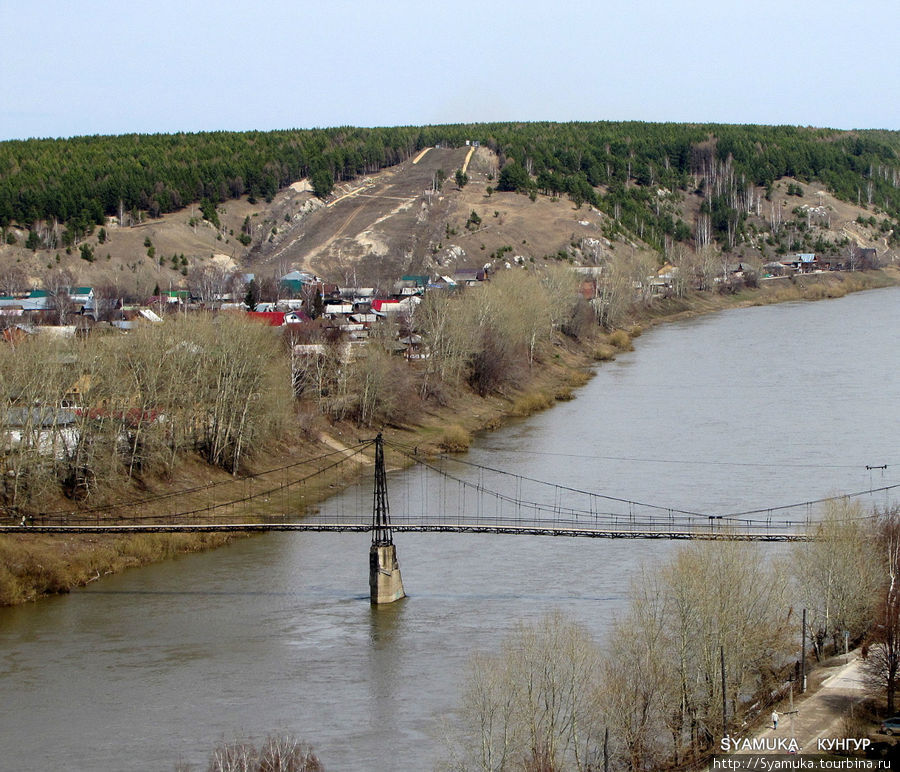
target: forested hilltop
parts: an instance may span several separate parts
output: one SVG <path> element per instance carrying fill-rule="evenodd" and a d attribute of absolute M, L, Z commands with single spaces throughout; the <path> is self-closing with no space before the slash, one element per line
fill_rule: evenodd
<path fill-rule="evenodd" d="M 308 177 L 316 196 L 327 197 L 335 184 L 404 161 L 423 148 L 439 144 L 456 147 L 475 142 L 495 152 L 499 161 L 496 190 L 569 197 L 575 204 L 589 203 L 614 219 L 614 230 L 626 230 L 659 251 L 676 241 L 698 248 L 713 242 L 727 250 L 753 237 L 745 225 L 749 214 L 761 215 L 760 190 L 766 198 L 777 180 L 787 177 L 803 182 L 819 182 L 839 198 L 874 209 L 882 219 L 878 225 L 896 241 L 900 213 L 900 132 L 842 131 L 818 128 L 600 122 L 596 123 L 502 123 L 365 129 L 348 127 L 308 130 L 78 137 L 66 139 L 35 139 L 0 142 L 0 227 L 28 228 L 32 248 L 62 246 L 45 241 L 57 232 L 45 223 L 63 224 L 61 241 L 71 244 L 112 216 L 156 217 L 197 202 L 212 216 L 218 203 L 245 196 L 269 200 L 294 181 Z M 701 195 L 702 205 L 689 215 L 672 201 L 681 192 Z"/>

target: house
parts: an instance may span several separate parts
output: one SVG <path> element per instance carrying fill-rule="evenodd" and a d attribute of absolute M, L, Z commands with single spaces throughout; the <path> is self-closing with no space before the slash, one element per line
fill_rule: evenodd
<path fill-rule="evenodd" d="M 24 341 L 31 332 L 28 328 L 18 323 L 17 325 L 0 330 L 0 340 L 13 346 L 14 347 Z"/>
<path fill-rule="evenodd" d="M 278 283 L 284 291 L 293 296 L 300 295 L 303 291 L 305 286 L 322 282 L 315 276 L 305 271 L 293 270 L 281 277 Z"/>
<path fill-rule="evenodd" d="M 15 298 L 11 296 L 0 296 L 0 316 L 22 316 L 24 311 L 21 299 Z"/>
<path fill-rule="evenodd" d="M 348 316 L 354 313 L 354 306 L 350 303 L 329 303 L 324 306 L 323 313 L 325 317 L 334 319 L 343 316 Z"/>
<path fill-rule="evenodd" d="M 10 449 L 22 446 L 35 449 L 38 453 L 60 459 L 68 457 L 77 445 L 79 435 L 76 424 L 76 412 L 70 409 L 50 406 L 32 406 L 30 407 L 9 407 L 3 411 L 0 427 L 0 449 Z"/>
<path fill-rule="evenodd" d="M 249 311 L 247 314 L 248 319 L 255 320 L 270 326 L 283 326 L 285 322 L 285 312 L 269 311 Z"/>
<path fill-rule="evenodd" d="M 339 292 L 340 296 L 343 301 L 357 302 L 371 299 L 376 295 L 375 288 L 347 287 L 340 287 Z"/>
<path fill-rule="evenodd" d="M 429 281 L 429 277 L 425 275 L 404 275 L 399 282 L 395 283 L 395 294 L 406 296 L 407 295 L 419 295 L 424 293 Z"/>
<path fill-rule="evenodd" d="M 186 305 L 190 300 L 190 293 L 186 290 L 167 290 L 159 292 L 161 294 L 150 297 L 144 305 L 160 306 L 181 304 Z"/>
<path fill-rule="evenodd" d="M 376 299 L 372 301 L 371 306 L 372 310 L 378 314 L 386 315 L 390 310 L 395 312 L 399 310 L 399 300 L 395 299 Z M 390 306 L 398 306 L 396 309 L 389 309 Z"/>
<path fill-rule="evenodd" d="M 829 257 L 819 257 L 817 261 L 821 269 L 832 271 L 838 271 L 845 270 L 848 261 L 847 257 L 831 256 Z"/>
<path fill-rule="evenodd" d="M 481 282 L 485 281 L 487 277 L 486 273 L 484 269 L 480 269 L 474 270 L 471 269 L 467 270 L 459 270 L 455 271 L 452 280 L 456 285 L 469 286 L 475 286 Z"/>
<path fill-rule="evenodd" d="M 95 311 L 95 295 L 93 287 L 77 287 L 69 288 L 68 292 L 70 300 L 77 306 L 81 306 L 81 312 L 90 311 Z"/>

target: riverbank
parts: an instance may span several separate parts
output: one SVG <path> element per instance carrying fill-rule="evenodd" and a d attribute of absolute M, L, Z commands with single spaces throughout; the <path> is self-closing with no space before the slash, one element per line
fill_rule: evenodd
<path fill-rule="evenodd" d="M 427 453 L 464 451 L 475 434 L 497 428 L 510 418 L 528 415 L 573 397 L 575 390 L 590 378 L 592 364 L 630 347 L 643 327 L 736 307 L 840 296 L 848 292 L 900 284 L 896 269 L 864 274 L 824 274 L 777 282 L 731 295 L 695 295 L 684 298 L 656 299 L 650 306 L 631 309 L 627 335 L 623 330 L 579 345 L 562 340 L 521 376 L 514 389 L 484 397 L 464 390 L 444 393 L 441 404 L 430 403 L 406 423 L 384 426 L 383 431 L 389 440 Z M 24 602 L 96 581 L 104 575 L 189 552 L 220 546 L 230 540 L 223 536 L 160 535 L 133 537 L 43 537 L 31 533 L 0 538 L 0 603 L 7 605 Z M 201 465 L 180 470 L 178 476 L 152 485 L 139 496 L 158 509 L 158 496 L 176 493 L 170 512 L 209 508 L 272 487 L 281 480 L 280 469 L 293 462 L 334 452 L 334 444 L 320 438 L 323 432 L 335 443 L 351 447 L 375 434 L 376 429 L 361 429 L 349 423 L 328 424 L 321 417 L 298 418 L 298 436 L 255 458 L 250 477 L 237 478 Z M 367 465 L 357 464 L 347 470 L 340 466 L 304 484 L 302 506 L 308 508 L 368 473 Z M 409 463 L 402 456 L 388 452 L 389 467 Z"/>

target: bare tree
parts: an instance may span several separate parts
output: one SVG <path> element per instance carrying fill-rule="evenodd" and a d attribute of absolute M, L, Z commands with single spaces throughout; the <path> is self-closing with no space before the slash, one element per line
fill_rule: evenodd
<path fill-rule="evenodd" d="M 536 770 L 595 770 L 599 752 L 597 679 L 600 671 L 599 649 L 583 628 L 558 614 L 549 615 L 532 625 L 519 625 L 504 643 L 500 654 L 475 656 L 464 690 L 462 704 L 449 739 L 450 755 L 447 765 L 449 769 L 500 772 L 517 769 Z"/>
<path fill-rule="evenodd" d="M 475 324 L 473 319 L 463 313 L 461 298 L 444 292 L 429 292 L 416 312 L 416 330 L 421 333 L 426 354 L 422 389 L 425 394 L 429 393 L 435 381 L 455 385 L 462 379 L 475 348 Z"/>
<path fill-rule="evenodd" d="M 27 275 L 19 266 L 12 264 L 0 268 L 0 295 L 14 295 L 23 292 L 27 289 Z"/>
<path fill-rule="evenodd" d="M 200 298 L 201 302 L 209 306 L 215 305 L 226 292 L 229 285 L 230 275 L 229 271 L 221 265 L 212 262 L 192 267 L 187 276 L 188 286 L 193 295 Z"/>
<path fill-rule="evenodd" d="M 207 772 L 323 772 L 324 768 L 310 746 L 288 735 L 270 735 L 259 748 L 249 741 L 237 741 L 220 745 L 211 754 Z"/>
<path fill-rule="evenodd" d="M 111 321 L 119 304 L 121 297 L 119 287 L 116 282 L 108 282 L 99 283 L 94 285 L 94 314 L 97 321 Z"/>
<path fill-rule="evenodd" d="M 49 310 L 55 315 L 58 324 L 65 325 L 68 316 L 75 308 L 70 296 L 71 289 L 75 284 L 74 275 L 67 269 L 58 268 L 49 271 L 43 275 L 43 287 L 47 293 Z"/>
<path fill-rule="evenodd" d="M 815 539 L 798 547 L 795 577 L 799 594 L 808 612 L 808 623 L 811 639 L 817 659 L 822 657 L 826 640 L 830 637 L 835 651 L 845 629 L 854 639 L 862 634 L 871 622 L 871 599 L 877 587 L 877 565 L 862 519 L 862 510 L 859 503 L 842 498 L 829 500 L 823 517 L 815 526 Z"/>
<path fill-rule="evenodd" d="M 657 576 L 645 576 L 641 584 L 635 583 L 628 612 L 613 625 L 604 658 L 601 692 L 605 725 L 609 727 L 618 750 L 617 755 L 627 770 L 640 770 L 651 768 L 664 756 L 665 729 L 661 719 L 666 708 L 667 677 L 664 605 Z"/>
<path fill-rule="evenodd" d="M 863 663 L 863 672 L 868 686 L 877 694 L 884 694 L 887 702 L 887 710 L 890 715 L 895 712 L 897 691 L 900 680 L 900 510 L 895 508 L 884 513 L 879 517 L 876 529 L 876 552 L 879 559 L 882 585 L 878 594 L 874 614 L 874 621 L 867 647 L 868 651 Z"/>

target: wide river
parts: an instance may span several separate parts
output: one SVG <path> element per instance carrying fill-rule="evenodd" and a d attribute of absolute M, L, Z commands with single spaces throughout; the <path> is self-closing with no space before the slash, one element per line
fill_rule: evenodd
<path fill-rule="evenodd" d="M 494 650 L 515 624 L 560 609 L 602 638 L 642 566 L 657 564 L 679 546 L 668 542 L 481 535 L 395 535 L 407 600 L 373 611 L 368 600 L 368 536 L 364 534 L 273 534 L 239 541 L 230 547 L 108 577 L 70 595 L 0 612 L 0 770 L 144 770 L 205 769 L 210 749 L 222 741 L 287 732 L 312 743 L 329 771 L 429 770 L 441 756 L 444 718 L 455 707 L 473 651 Z M 898 483 L 900 395 L 900 287 L 829 300 L 736 310 L 658 327 L 637 340 L 637 350 L 603 366 L 573 400 L 479 438 L 466 459 L 534 478 L 673 508 L 716 513 L 778 506 Z M 413 471 L 393 473 L 388 480 L 392 503 L 406 491 L 429 491 Z M 340 506 L 370 506 L 369 486 L 344 493 Z M 866 508 L 892 501 L 881 492 L 859 498 Z"/>

